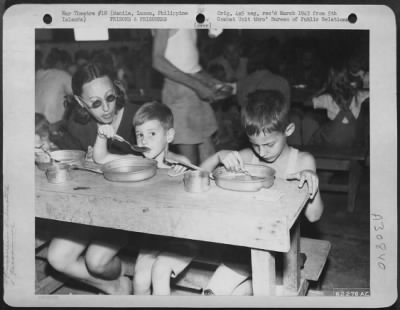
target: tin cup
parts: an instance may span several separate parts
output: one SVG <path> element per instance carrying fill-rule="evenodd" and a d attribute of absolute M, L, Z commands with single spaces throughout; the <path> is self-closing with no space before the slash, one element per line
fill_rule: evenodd
<path fill-rule="evenodd" d="M 184 187 L 185 191 L 193 193 L 198 193 L 207 191 L 210 187 L 209 172 L 205 171 L 195 170 L 197 171 L 188 171 L 184 173 Z"/>
<path fill-rule="evenodd" d="M 53 184 L 63 183 L 72 179 L 71 177 L 70 170 L 70 165 L 62 163 L 58 163 L 52 165 L 46 169 L 46 176 L 49 183 L 55 183 Z"/>

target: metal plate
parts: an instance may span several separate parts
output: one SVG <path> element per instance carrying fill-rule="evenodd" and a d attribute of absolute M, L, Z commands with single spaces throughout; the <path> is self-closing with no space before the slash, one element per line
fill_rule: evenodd
<path fill-rule="evenodd" d="M 62 163 L 64 163 L 72 165 L 77 165 L 82 164 L 85 159 L 86 152 L 79 150 L 58 150 L 50 152 L 53 159 L 58 161 Z"/>
<path fill-rule="evenodd" d="M 239 173 L 228 171 L 223 167 L 218 168 L 214 171 L 213 176 L 215 177 L 215 181 L 216 185 L 224 189 L 236 191 L 244 191 L 246 192 L 257 191 L 264 187 L 264 188 L 268 188 L 272 186 L 274 182 L 275 176 L 275 171 L 273 168 L 263 165 L 245 164 L 244 168 L 249 172 L 251 176 L 238 172 Z"/>
<path fill-rule="evenodd" d="M 154 159 L 140 158 L 126 158 L 122 159 L 118 159 L 107 163 L 102 166 L 103 175 L 107 180 L 115 182 L 135 182 L 142 181 L 148 179 L 152 177 L 156 174 L 157 170 L 157 163 Z"/>

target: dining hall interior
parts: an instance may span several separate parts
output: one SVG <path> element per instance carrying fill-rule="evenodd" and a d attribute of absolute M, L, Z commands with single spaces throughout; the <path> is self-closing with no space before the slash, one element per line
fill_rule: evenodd
<path fill-rule="evenodd" d="M 293 182 L 277 180 L 269 189 L 260 187 L 255 191 L 244 192 L 239 188 L 227 190 L 218 184 L 217 174 L 206 174 L 209 189 L 200 193 L 187 193 L 183 174 L 173 177 L 158 171 L 139 180 L 107 180 L 106 170 L 92 172 L 95 162 L 88 160 L 89 149 L 82 147 L 81 140 L 65 139 L 68 113 L 64 100 L 74 92 L 74 77 L 82 68 L 93 62 L 99 62 L 111 73 L 124 93 L 125 105 L 138 109 L 149 102 L 163 102 L 166 79 L 154 63 L 154 33 L 149 29 L 108 29 L 101 39 L 79 39 L 74 29 L 35 29 L 35 131 L 39 144 L 35 161 L 36 214 L 35 235 L 36 294 L 75 295 L 105 294 L 102 290 L 68 276 L 51 265 L 47 256 L 51 248 L 51 241 L 62 225 L 69 231 L 79 230 L 81 226 L 92 227 L 103 237 L 122 231 L 128 232 L 128 239 L 118 252 L 119 258 L 126 263 L 126 274 L 130 281 L 135 281 L 135 264 L 143 236 L 149 235 L 156 245 L 171 237 L 181 240 L 196 240 L 202 244 L 202 250 L 178 276 L 171 278 L 171 295 L 202 296 L 222 263 L 221 252 L 236 265 L 244 265 L 251 270 L 254 295 L 267 292 L 279 295 L 338 296 L 349 288 L 368 294 L 370 286 L 370 216 L 369 113 L 369 30 L 253 29 L 229 29 L 211 37 L 208 30 L 197 30 L 198 61 L 203 71 L 226 87 L 216 99 L 208 103 L 215 118 L 217 128 L 210 137 L 216 152 L 223 150 L 237 151 L 252 147 L 242 125 L 242 114 L 251 93 L 261 90 L 278 90 L 288 102 L 288 117 L 296 130 L 286 139 L 289 146 L 312 155 L 315 160 L 321 199 L 325 208 L 319 220 L 310 223 L 302 214 L 305 187 L 299 190 Z M 354 140 L 344 146 L 316 143 L 316 133 L 335 120 L 324 98 L 336 88 L 329 86 L 336 77 L 338 85 L 357 98 L 356 108 L 337 105 L 351 114 L 355 125 Z M 74 167 L 62 184 L 52 184 L 51 166 L 76 155 L 84 157 L 72 159 L 90 162 L 82 167 Z M 49 88 L 56 87 L 57 82 L 73 84 L 63 88 L 61 111 L 55 112 L 44 105 Z M 63 78 L 51 78 L 50 71 L 62 71 Z M 261 234 L 243 232 L 256 230 L 257 224 L 266 231 Z M 339 77 L 332 75 L 338 67 L 346 74 Z M 180 149 L 172 142 L 169 150 L 179 154 Z M 333 140 L 345 140 L 346 136 L 337 132 Z M 273 272 L 273 281 L 265 279 L 275 268 L 281 272 Z M 219 212 L 226 215 L 226 226 L 218 216 Z M 171 187 L 160 188 L 163 181 L 171 183 Z M 285 215 L 276 205 L 291 211 Z M 332 98 L 338 98 L 344 94 L 337 92 Z M 195 169 L 202 163 L 193 161 Z M 297 209 L 287 206 L 297 203 Z M 203 205 L 207 212 L 198 210 Z M 45 129 L 45 141 L 41 138 Z M 257 263 L 257 256 L 263 263 Z"/>

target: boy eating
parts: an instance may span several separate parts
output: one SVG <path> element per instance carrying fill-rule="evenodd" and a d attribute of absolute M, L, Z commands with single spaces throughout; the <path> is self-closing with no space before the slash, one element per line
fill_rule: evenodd
<path fill-rule="evenodd" d="M 291 180 L 298 180 L 301 188 L 307 181 L 310 197 L 305 209 L 305 216 L 311 223 L 319 220 L 323 211 L 323 205 L 318 188 L 318 181 L 315 160 L 311 154 L 305 152 L 301 152 L 287 144 L 287 138 L 295 131 L 295 125 L 288 120 L 289 106 L 285 103 L 283 95 L 278 91 L 272 90 L 254 91 L 250 94 L 248 104 L 242 109 L 242 124 L 252 147 L 237 151 L 221 150 L 203 162 L 200 167 L 211 172 L 217 165 L 222 164 L 229 170 L 236 171 L 245 171 L 244 164 L 266 164 L 276 170 L 276 177 Z M 222 264 L 214 274 L 206 290 L 207 294 L 236 294 L 240 291 L 245 292 L 244 286 L 251 288 L 248 281 L 243 281 L 249 276 L 234 270 Z M 227 281 L 221 281 L 220 277 L 237 281 L 228 284 Z M 223 288 L 218 284 L 224 283 Z"/>
<path fill-rule="evenodd" d="M 146 295 L 150 294 L 159 295 L 170 295 L 170 277 L 175 277 L 187 267 L 197 252 L 197 246 L 190 241 L 170 240 L 165 241 L 145 236 L 142 242 L 145 246 L 141 247 L 136 262 L 133 283 L 133 288 L 134 294 L 141 295 Z M 135 129 L 136 138 L 138 146 L 144 146 L 150 149 L 142 154 L 147 158 L 156 159 L 158 168 L 171 168 L 166 162 L 167 158 L 171 160 L 185 162 L 190 164 L 189 160 L 185 157 L 168 151 L 168 146 L 174 138 L 173 117 L 172 113 L 168 106 L 157 102 L 150 102 L 141 106 L 136 113 L 133 119 L 133 125 Z M 99 128 L 99 132 L 110 138 L 113 136 L 113 130 L 106 125 Z M 175 165 L 174 169 L 177 174 L 185 169 L 183 166 Z"/>

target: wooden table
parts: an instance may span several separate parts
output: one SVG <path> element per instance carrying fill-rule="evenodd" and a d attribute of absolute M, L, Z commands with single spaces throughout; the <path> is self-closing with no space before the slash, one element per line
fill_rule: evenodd
<path fill-rule="evenodd" d="M 220 189 L 212 182 L 210 189 L 205 193 L 188 193 L 184 191 L 182 176 L 173 178 L 168 176 L 166 170 L 159 169 L 156 176 L 148 180 L 134 183 L 119 183 L 106 181 L 102 175 L 84 171 L 72 171 L 72 180 L 62 184 L 49 184 L 44 173 L 36 168 L 35 174 L 36 188 L 36 217 L 54 220 L 167 236 L 248 247 L 251 249 L 253 289 L 255 295 L 275 295 L 276 291 L 275 251 L 284 253 L 283 285 L 286 291 L 296 293 L 299 289 L 300 273 L 298 260 L 299 246 L 299 223 L 298 218 L 308 198 L 306 187 L 299 189 L 297 183 L 277 179 L 271 189 L 263 189 L 258 192 L 237 192 Z"/>

